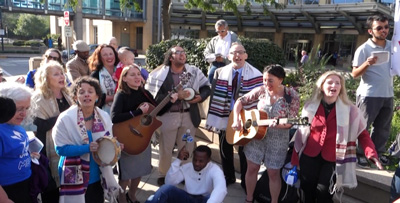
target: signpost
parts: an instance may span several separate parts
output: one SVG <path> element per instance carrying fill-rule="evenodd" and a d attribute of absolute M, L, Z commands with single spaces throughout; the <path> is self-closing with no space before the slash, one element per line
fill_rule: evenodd
<path fill-rule="evenodd" d="M 72 37 L 72 28 L 70 27 L 69 12 L 70 11 L 64 11 L 64 28 L 66 39 L 67 55 L 67 61 L 69 60 L 70 54 L 69 37 Z"/>

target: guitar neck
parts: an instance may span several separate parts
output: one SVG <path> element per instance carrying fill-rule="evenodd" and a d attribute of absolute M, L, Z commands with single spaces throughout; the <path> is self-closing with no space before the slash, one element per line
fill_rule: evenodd
<path fill-rule="evenodd" d="M 183 85 L 179 84 L 174 88 L 173 88 L 171 92 L 158 104 L 150 114 L 150 116 L 155 117 L 161 110 L 170 100 L 170 96 L 177 91 L 176 90 L 176 89 L 181 87 Z"/>

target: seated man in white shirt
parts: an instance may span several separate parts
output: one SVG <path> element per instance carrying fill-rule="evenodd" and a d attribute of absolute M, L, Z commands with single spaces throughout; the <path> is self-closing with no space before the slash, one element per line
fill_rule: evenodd
<path fill-rule="evenodd" d="M 222 203 L 227 193 L 226 185 L 223 173 L 219 166 L 212 162 L 210 162 L 211 158 L 211 150 L 208 146 L 202 145 L 194 149 L 192 163 L 187 163 L 181 166 L 181 162 L 189 157 L 189 153 L 184 146 L 178 153 L 178 158 L 172 163 L 170 168 L 167 173 L 165 180 L 166 184 L 159 188 L 155 194 L 149 198 L 146 202 L 151 203 L 178 203 L 201 203 L 205 202 L 210 203 Z M 175 186 L 185 180 L 184 190 L 183 190 Z"/>

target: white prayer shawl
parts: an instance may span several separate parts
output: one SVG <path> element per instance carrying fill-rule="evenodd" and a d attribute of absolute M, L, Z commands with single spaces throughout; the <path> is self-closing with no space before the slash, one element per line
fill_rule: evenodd
<path fill-rule="evenodd" d="M 222 68 L 219 74 L 217 79 L 215 89 L 213 89 L 213 93 L 206 124 L 206 128 L 215 132 L 218 132 L 222 130 L 226 130 L 228 122 L 228 118 L 230 113 L 231 108 L 232 88 L 232 78 L 233 64 L 228 64 Z M 240 97 L 249 92 L 253 89 L 257 87 L 262 85 L 262 73 L 257 69 L 250 65 L 249 63 L 245 62 L 245 65 L 243 66 L 242 75 L 238 97 Z M 255 102 L 242 107 L 247 110 L 257 108 L 258 101 Z"/>
<path fill-rule="evenodd" d="M 54 141 L 54 146 L 74 145 L 78 145 L 89 144 L 89 140 L 87 132 L 83 132 L 84 127 L 78 125 L 78 112 L 79 108 L 76 104 L 60 114 L 60 115 L 52 132 L 52 136 Z M 114 177 L 112 170 L 112 166 L 106 166 L 104 167 L 99 167 L 101 172 L 101 178 L 105 198 L 112 202 L 116 202 L 116 198 L 122 189 L 118 184 Z M 104 127 L 104 129 L 98 132 L 92 132 L 92 137 L 94 141 L 102 137 L 106 134 L 112 137 L 112 124 L 110 116 L 104 111 L 95 106 L 95 118 L 99 118 Z M 85 202 L 85 198 L 84 195 L 68 195 L 66 196 L 60 196 L 60 203 L 72 203 Z M 87 153 L 80 156 L 81 159 L 90 162 L 90 155 L 91 154 Z M 64 170 L 60 176 L 63 177 L 64 175 Z M 85 126 L 83 119 L 81 125 Z M 61 185 L 62 183 L 63 178 L 61 180 Z"/>
<path fill-rule="evenodd" d="M 338 98 L 335 105 L 336 113 L 337 130 L 336 139 L 336 182 L 332 189 L 331 187 L 332 192 L 337 191 L 342 191 L 343 187 L 354 188 L 357 186 L 357 182 L 355 170 L 356 168 L 356 147 L 355 143 L 358 137 L 366 127 L 366 121 L 360 109 L 353 105 L 345 105 L 342 100 Z M 299 156 L 300 157 L 306 146 L 307 140 L 310 135 L 310 126 L 300 126 L 295 134 L 295 142 L 294 147 Z M 311 123 L 320 105 L 320 101 L 306 104 L 302 111 L 302 117 L 308 117 Z"/>
<path fill-rule="evenodd" d="M 105 67 L 103 67 L 99 72 L 99 81 L 102 92 L 106 94 L 106 96 L 114 95 L 115 93 L 116 85 L 112 77 Z M 112 102 L 108 102 L 110 103 L 103 104 L 105 105 L 101 108 L 105 111 L 109 114 L 110 114 L 110 110 L 111 108 Z"/>
<path fill-rule="evenodd" d="M 146 89 L 155 97 L 163 84 L 170 70 L 169 66 L 164 65 L 160 67 L 155 69 L 150 73 L 146 83 L 145 88 Z M 209 86 L 210 85 L 207 78 L 203 74 L 200 69 L 192 65 L 186 64 L 185 63 L 184 68 L 185 68 L 187 73 L 190 73 L 190 80 L 183 86 L 185 87 L 189 87 L 194 88 L 195 92 L 199 92 L 201 86 L 202 87 L 207 85 Z M 189 108 L 190 104 L 185 101 L 181 103 L 185 104 L 184 105 L 184 108 Z"/>

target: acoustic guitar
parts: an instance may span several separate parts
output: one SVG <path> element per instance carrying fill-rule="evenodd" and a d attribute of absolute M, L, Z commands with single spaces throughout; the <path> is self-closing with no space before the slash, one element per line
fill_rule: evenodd
<path fill-rule="evenodd" d="M 170 96 L 174 93 L 183 88 L 187 81 L 190 80 L 191 74 L 184 72 L 181 77 L 181 82 L 177 86 L 173 88 L 171 92 L 155 107 L 151 104 L 146 102 L 149 106 L 148 113 L 137 116 L 123 122 L 113 124 L 112 131 L 113 129 L 113 134 L 119 142 L 124 144 L 124 151 L 129 154 L 136 155 L 144 151 L 147 147 L 155 130 L 156 130 L 163 124 L 156 117 L 159 112 L 170 100 Z M 139 107 L 144 104 L 143 102 Z"/>
<path fill-rule="evenodd" d="M 308 125 L 308 117 L 300 118 L 286 118 L 272 119 L 268 119 L 268 115 L 265 111 L 251 110 L 247 111 L 242 109 L 240 113 L 242 129 L 239 131 L 233 130 L 232 126 L 234 118 L 233 111 L 231 112 L 228 120 L 228 124 L 226 130 L 226 139 L 229 144 L 243 146 L 245 145 L 253 139 L 257 139 L 259 140 L 263 139 L 266 133 L 268 126 L 272 124 L 273 121 L 277 121 L 277 124 L 283 124 L 304 125 Z"/>

